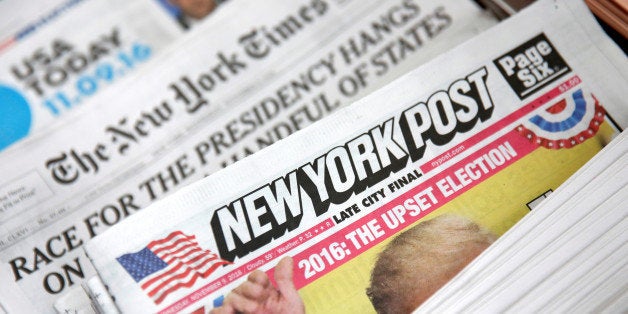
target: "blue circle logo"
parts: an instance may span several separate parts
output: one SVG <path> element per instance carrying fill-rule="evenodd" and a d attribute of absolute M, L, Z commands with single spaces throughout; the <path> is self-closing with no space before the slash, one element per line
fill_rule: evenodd
<path fill-rule="evenodd" d="M 6 86 L 0 85 L 0 150 L 4 149 L 10 145 L 27 136 L 31 126 L 32 118 L 28 102 L 22 95 L 21 93 L 12 88 Z"/>

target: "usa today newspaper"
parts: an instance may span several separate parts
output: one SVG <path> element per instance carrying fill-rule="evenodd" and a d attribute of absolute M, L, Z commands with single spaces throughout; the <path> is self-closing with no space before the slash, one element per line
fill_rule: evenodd
<path fill-rule="evenodd" d="M 159 199 L 273 143 L 352 102 L 496 23 L 472 1 L 447 0 L 345 1 L 308 0 L 294 1 L 263 1 L 244 0 L 224 3 L 213 14 L 147 63 L 145 68 L 129 75 L 124 84 L 105 90 L 71 112 L 64 125 L 56 124 L 0 153 L 0 279 L 0 304 L 5 311 L 52 312 L 54 302 L 82 286 L 95 272 L 81 248 L 87 241 Z"/>
<path fill-rule="evenodd" d="M 127 1 L 117 0 L 73 0 L 58 4 L 39 16 L 31 16 L 31 19 L 15 25 L 15 33 L 4 33 L 0 47 L 0 147 L 1 151 L 28 137 L 57 123 L 68 121 L 71 112 L 91 104 L 90 99 L 108 87 L 117 84 L 142 67 L 183 33 L 157 4 L 150 0 Z M 1 4 L 3 18 L 11 19 L 12 10 L 30 5 L 11 0 Z M 7 31 L 12 29 L 5 25 Z"/>
<path fill-rule="evenodd" d="M 273 311 L 288 308 L 288 312 L 327 313 L 410 312 L 526 214 L 613 139 L 628 122 L 626 106 L 627 65 L 625 56 L 602 32 L 582 1 L 544 1 L 536 4 L 337 113 L 154 204 L 91 240 L 84 248 L 121 312 L 206 312 L 214 307 L 215 313 L 248 312 L 257 309 Z"/>

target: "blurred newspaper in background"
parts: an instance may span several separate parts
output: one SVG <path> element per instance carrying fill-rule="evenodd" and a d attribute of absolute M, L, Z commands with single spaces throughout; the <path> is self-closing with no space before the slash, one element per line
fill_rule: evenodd
<path fill-rule="evenodd" d="M 218 6 L 228 1 L 226 0 L 150 0 L 158 3 L 167 11 L 170 16 L 176 20 L 183 29 L 189 29 L 200 22 L 218 8 Z"/>
<path fill-rule="evenodd" d="M 535 2 L 535 0 L 478 0 L 478 2 L 485 6 L 499 18 L 503 19 L 513 15 L 520 11 L 527 6 Z"/>
<path fill-rule="evenodd" d="M 1 155 L 0 172 L 4 175 L 0 187 L 0 282 L 0 303 L 5 311 L 52 312 L 52 303 L 96 273 L 80 248 L 90 239 L 176 189 L 210 174 L 275 142 L 352 102 L 494 24 L 494 20 L 471 1 L 447 0 L 348 1 L 305 0 L 297 1 L 250 1 L 226 3 L 171 47 L 150 61 L 143 70 L 129 76 L 124 83 L 91 98 L 85 107 L 72 113 L 68 125 L 56 125 L 13 146 Z"/>
<path fill-rule="evenodd" d="M 241 312 L 254 308 L 252 284 L 264 282 L 258 273 L 244 286 L 234 291 L 255 268 L 265 270 L 271 278 L 278 273 L 281 294 L 271 293 L 275 306 L 284 301 L 294 306 L 289 312 L 298 313 L 301 300 L 307 313 L 372 313 L 373 307 L 393 313 L 409 312 L 451 277 L 500 234 L 506 231 L 612 140 L 628 123 L 628 112 L 626 108 L 628 64 L 624 55 L 601 31 L 582 1 L 544 1 L 538 3 L 336 114 L 154 204 L 91 240 L 85 249 L 121 312 L 204 312 L 219 304 Z M 181 145 L 187 153 L 172 154 L 172 161 L 181 156 L 171 172 L 189 173 L 198 172 L 199 143 L 194 139 Z M 373 79 L 378 68 L 368 66 L 353 76 Z M 468 237 L 471 241 L 445 248 L 441 243 Z M 332 101 L 338 98 L 327 91 L 323 94 Z M 293 264 L 281 257 L 293 256 Z M 386 254 L 379 255 L 386 245 Z"/>
<path fill-rule="evenodd" d="M 0 2 L 0 12 L 4 12 L 0 21 L 0 33 L 3 37 L 0 37 L 0 51 L 4 51 L 7 48 L 12 46 L 21 40 L 31 35 L 52 21 L 72 10 L 75 6 L 84 0 L 60 0 L 38 1 L 4 0 Z"/>
<path fill-rule="evenodd" d="M 159 52 L 181 35 L 181 31 L 173 20 L 169 18 L 161 8 L 151 0 L 126 1 L 122 0 L 77 0 L 65 2 L 56 1 L 54 6 L 49 3 L 50 8 L 42 4 L 43 8 L 37 5 L 45 1 L 17 1 L 10 0 L 0 2 L 1 17 L 6 18 L 2 34 L 13 34 L 8 38 L 1 38 L 0 55 L 0 132 L 0 151 L 55 123 L 61 123 L 68 118 L 69 112 L 77 108 L 90 105 L 89 100 L 107 87 L 119 82 L 142 66 Z M 34 6 L 43 11 L 35 14 Z"/>

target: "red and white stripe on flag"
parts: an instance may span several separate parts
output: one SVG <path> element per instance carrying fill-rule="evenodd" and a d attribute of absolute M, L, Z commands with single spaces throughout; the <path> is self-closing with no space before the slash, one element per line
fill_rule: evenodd
<path fill-rule="evenodd" d="M 148 276 L 139 283 L 140 285 L 154 301 L 157 304 L 161 303 L 167 295 L 181 288 L 190 287 L 195 283 L 198 278 L 206 278 L 219 267 L 231 263 L 221 259 L 214 253 L 208 250 L 202 249 L 198 244 L 195 236 L 188 236 L 179 231 L 175 231 L 165 238 L 160 240 L 153 241 L 146 246 L 150 250 L 169 266 Z"/>

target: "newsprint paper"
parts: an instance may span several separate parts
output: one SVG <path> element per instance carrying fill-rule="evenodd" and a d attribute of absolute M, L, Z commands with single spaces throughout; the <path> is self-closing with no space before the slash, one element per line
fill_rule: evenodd
<path fill-rule="evenodd" d="M 27 33 L 32 34 L 38 24 L 40 25 L 45 24 L 45 21 L 50 21 L 64 14 L 81 1 L 52 0 L 46 1 L 30 1 L 8 0 L 3 0 L 0 4 L 0 10 L 7 13 L 3 14 L 3 18 L 0 22 L 0 50 L 4 50 L 5 48 L 14 44 L 16 39 L 20 33 Z"/>
<path fill-rule="evenodd" d="M 411 311 L 529 211 L 607 144 L 628 121 L 626 106 L 627 64 L 624 56 L 602 33 L 581 1 L 545 1 L 537 4 L 339 112 L 262 151 L 181 190 L 120 223 L 89 242 L 85 248 L 120 312 L 204 312 L 216 306 L 218 313 L 253 310 L 260 300 L 262 308 L 272 311 L 287 306 L 290 313 L 360 313 L 386 310 L 396 314 Z M 179 167 L 185 173 L 197 169 L 191 161 Z M 277 288 L 269 286 L 266 275 L 254 269 L 261 269 L 277 282 Z"/>
<path fill-rule="evenodd" d="M 153 0 L 73 0 L 56 6 L 41 16 L 32 16 L 30 20 L 21 21 L 15 33 L 3 32 L 0 44 L 0 132 L 0 151 L 55 122 L 66 120 L 71 110 L 92 104 L 88 100 L 107 87 L 120 82 L 145 64 L 182 33 L 177 26 Z M 0 3 L 1 17 L 10 20 L 13 12 L 26 4 L 10 0 Z"/>
<path fill-rule="evenodd" d="M 52 303 L 96 273 L 80 247 L 90 239 L 160 198 L 265 147 L 352 102 L 495 23 L 472 1 L 448 0 L 412 1 L 328 1 L 324 0 L 270 1 L 243 0 L 226 3 L 209 18 L 204 21 L 122 83 L 94 96 L 90 102 L 70 113 L 68 125 L 55 125 L 7 149 L 0 157 L 0 305 L 7 311 L 51 312 Z"/>

